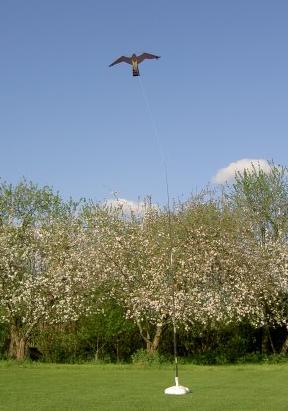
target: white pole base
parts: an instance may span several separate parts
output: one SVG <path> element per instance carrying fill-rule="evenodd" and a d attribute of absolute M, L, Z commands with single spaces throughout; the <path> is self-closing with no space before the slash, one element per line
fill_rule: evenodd
<path fill-rule="evenodd" d="M 190 393 L 190 389 L 186 387 L 182 386 L 172 386 L 168 388 L 164 391 L 165 394 L 174 395 L 184 395 Z"/>
<path fill-rule="evenodd" d="M 175 381 L 176 385 L 170 387 L 165 389 L 164 392 L 165 394 L 172 395 L 183 395 L 187 394 L 191 392 L 189 388 L 179 385 L 179 383 L 178 378 L 175 378 Z"/>

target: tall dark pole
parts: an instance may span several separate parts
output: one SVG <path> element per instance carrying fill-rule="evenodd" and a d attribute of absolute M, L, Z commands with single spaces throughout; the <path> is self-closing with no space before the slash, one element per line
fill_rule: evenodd
<path fill-rule="evenodd" d="M 169 235 L 169 244 L 170 242 L 169 251 L 170 256 L 169 269 L 169 286 L 172 282 L 171 290 L 172 294 L 172 313 L 173 335 L 174 356 L 175 370 L 175 386 L 165 389 L 165 394 L 181 395 L 186 394 L 190 392 L 189 388 L 185 387 L 179 385 L 178 374 L 177 344 L 177 333 L 176 320 L 175 297 L 175 274 L 173 264 L 173 236 L 171 215 L 170 202 L 167 167 L 164 154 L 163 154 L 158 133 L 158 129 L 153 115 L 149 101 L 140 77 L 138 77 L 140 85 L 144 100 L 145 101 L 154 131 L 154 135 L 164 167 L 165 171 L 166 190 L 167 198 L 168 215 Z"/>
<path fill-rule="evenodd" d="M 172 300 L 172 314 L 173 336 L 174 362 L 175 366 L 175 382 L 178 386 L 178 369 L 177 346 L 177 335 L 176 318 L 175 295 L 175 276 L 173 264 L 173 240 L 172 221 L 171 217 L 170 198 L 168 179 L 168 175 L 166 163 L 164 164 L 165 170 L 165 177 L 166 187 L 167 201 L 168 215 L 169 237 L 169 241 L 170 245 L 169 250 L 170 257 L 169 276 L 169 282 L 171 282 Z"/>
<path fill-rule="evenodd" d="M 168 182 L 168 175 L 167 170 L 166 163 L 164 163 L 165 169 L 165 174 L 167 197 L 168 216 L 169 234 L 169 241 L 170 245 L 169 249 L 170 253 L 169 279 L 170 285 L 171 283 L 172 301 L 172 314 L 173 336 L 174 357 L 175 371 L 175 385 L 166 389 L 164 394 L 178 395 L 182 395 L 187 394 L 191 391 L 189 388 L 179 385 L 178 366 L 177 341 L 176 311 L 176 304 L 175 300 L 176 288 L 176 279 L 173 261 L 173 235 L 171 214 L 170 201 L 169 187 Z"/>

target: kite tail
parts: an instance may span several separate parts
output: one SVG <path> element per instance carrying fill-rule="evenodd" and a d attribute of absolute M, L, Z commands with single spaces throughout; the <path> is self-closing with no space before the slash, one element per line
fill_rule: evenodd
<path fill-rule="evenodd" d="M 133 76 L 140 76 L 139 68 L 137 66 L 136 70 L 134 67 L 133 70 Z"/>

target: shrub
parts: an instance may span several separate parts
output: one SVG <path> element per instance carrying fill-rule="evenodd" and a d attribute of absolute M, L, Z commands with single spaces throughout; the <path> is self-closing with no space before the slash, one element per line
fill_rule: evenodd
<path fill-rule="evenodd" d="M 131 356 L 132 362 L 134 364 L 145 366 L 159 366 L 164 363 L 168 360 L 162 355 L 157 352 L 149 352 L 143 348 L 138 350 Z"/>

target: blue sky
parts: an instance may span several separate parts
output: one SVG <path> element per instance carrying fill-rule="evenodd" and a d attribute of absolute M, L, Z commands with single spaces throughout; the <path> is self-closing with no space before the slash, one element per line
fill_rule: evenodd
<path fill-rule="evenodd" d="M 223 168 L 242 159 L 273 159 L 277 163 L 287 165 L 288 109 L 288 2 L 284 0 L 269 1 L 263 0 L 216 0 L 180 1 L 148 0 L 137 2 L 129 0 L 82 1 L 70 0 L 1 0 L 0 11 L 0 131 L 1 150 L 0 177 L 14 184 L 23 176 L 38 183 L 51 185 L 66 197 L 88 197 L 99 201 L 112 196 L 111 192 L 117 192 L 119 197 L 132 201 L 150 194 L 153 201 L 165 204 L 166 198 L 163 165 L 155 137 L 155 124 L 168 169 L 169 184 L 172 198 L 186 199 L 193 190 L 202 188 Z M 152 119 L 147 109 L 138 78 L 132 78 L 130 66 L 123 64 L 108 68 L 109 64 L 120 55 L 128 55 L 145 51 L 161 55 L 161 60 L 144 61 L 140 67 L 142 84 L 150 104 Z"/>

